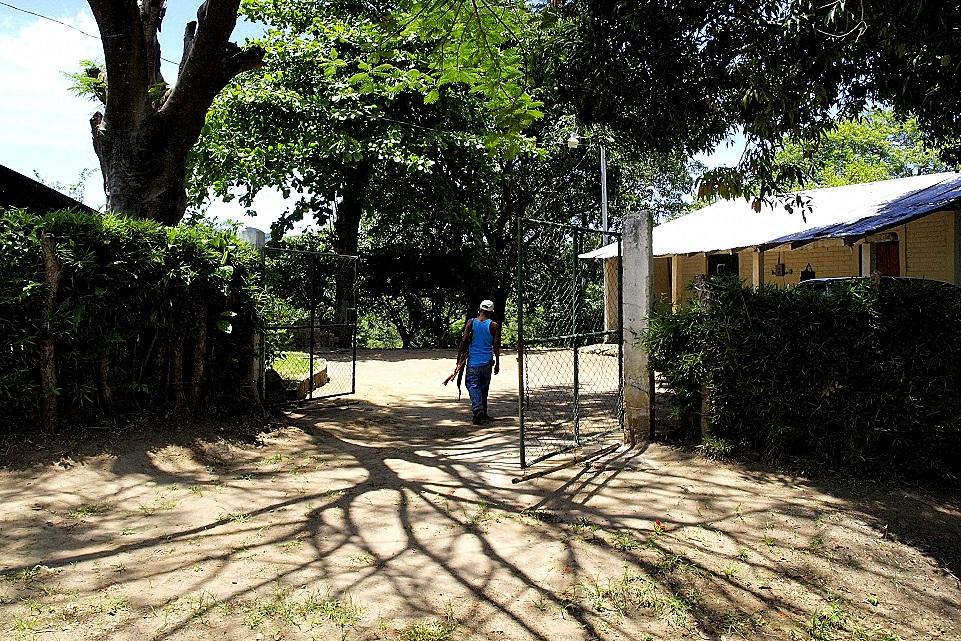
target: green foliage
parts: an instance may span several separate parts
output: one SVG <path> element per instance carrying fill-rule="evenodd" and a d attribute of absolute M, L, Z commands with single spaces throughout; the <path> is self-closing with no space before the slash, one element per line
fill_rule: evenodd
<path fill-rule="evenodd" d="M 106 93 L 107 89 L 106 76 L 103 71 L 104 63 L 86 59 L 79 62 L 80 71 L 63 74 L 71 83 L 71 90 L 77 95 L 104 104 L 106 100 Z"/>
<path fill-rule="evenodd" d="M 939 159 L 939 151 L 925 144 L 915 117 L 900 119 L 890 109 L 873 109 L 860 118 L 841 121 L 819 141 L 789 140 L 777 155 L 777 162 L 802 166 L 810 180 L 798 188 L 830 187 L 947 171 L 951 168 Z"/>
<path fill-rule="evenodd" d="M 889 280 L 856 282 L 849 288 L 832 288 L 829 296 L 802 287 L 781 289 L 769 285 L 753 291 L 732 280 L 714 280 L 710 288 L 710 304 L 695 303 L 674 314 L 660 312 L 643 338 L 651 352 L 653 368 L 663 373 L 680 414 L 690 416 L 699 410 L 701 388 L 708 391 L 714 436 L 740 449 L 757 452 L 771 460 L 801 459 L 878 474 L 893 470 L 913 477 L 959 472 L 961 443 L 961 290 L 938 282 Z"/>
<path fill-rule="evenodd" d="M 608 127 L 634 146 L 651 151 L 710 152 L 730 131 L 740 131 L 747 145 L 737 166 L 711 169 L 700 183 L 699 196 L 775 198 L 787 187 L 804 181 L 803 168 L 775 160 L 784 138 L 821 142 L 838 121 L 857 117 L 873 104 L 890 104 L 901 118 L 913 114 L 926 138 L 952 163 L 961 158 L 961 127 L 955 115 L 960 111 L 961 41 L 956 26 L 961 19 L 958 5 L 911 0 L 873 0 L 869 2 L 756 0 L 664 2 L 653 0 L 563 0 L 546 4 L 545 21 L 555 24 L 554 54 L 546 60 L 557 68 L 558 90 L 576 105 L 579 122 Z"/>
<path fill-rule="evenodd" d="M 338 218 L 351 217 L 355 235 L 360 212 L 346 211 L 354 200 L 362 201 L 381 190 L 396 193 L 396 187 L 444 162 L 450 147 L 484 154 L 486 149 L 518 150 L 528 143 L 519 132 L 540 114 L 525 90 L 516 52 L 509 46 L 497 50 L 490 61 L 497 73 L 478 67 L 480 53 L 467 39 L 458 42 L 465 56 L 458 61 L 438 60 L 438 46 L 442 59 L 451 28 L 465 36 L 475 28 L 476 13 L 456 15 L 438 9 L 408 12 L 395 5 L 382 12 L 359 3 L 310 3 L 269 0 L 245 2 L 247 17 L 269 24 L 267 35 L 256 44 L 268 51 L 262 68 L 239 79 L 221 94 L 209 115 L 201 142 L 194 151 L 192 191 L 198 201 L 207 197 L 209 189 L 222 198 L 232 199 L 238 187 L 245 207 L 262 188 L 274 187 L 301 195 L 275 228 L 280 232 L 309 214 L 322 223 L 333 215 L 333 202 L 346 196 L 352 201 L 342 204 Z M 338 250 L 351 253 L 357 251 L 348 234 L 340 234 Z"/>
<path fill-rule="evenodd" d="M 252 347 L 251 333 L 259 326 L 263 297 L 259 279 L 259 260 L 252 248 L 228 232 L 200 226 L 165 228 L 159 224 L 109 215 L 58 213 L 41 216 L 14 210 L 0 212 L 0 401 L 7 412 L 7 428 L 29 425 L 37 416 L 39 343 L 48 334 L 55 346 L 61 411 L 67 421 L 95 421 L 156 406 L 180 406 L 185 394 L 201 402 L 206 410 L 219 411 L 251 400 L 243 378 Z M 52 235 L 60 265 L 60 277 L 49 334 L 43 327 L 41 310 L 47 289 L 40 242 L 42 235 Z M 191 381 L 198 357 L 205 362 L 202 379 Z M 189 390 L 192 381 L 202 388 Z M 181 369 L 173 367 L 179 358 Z"/>

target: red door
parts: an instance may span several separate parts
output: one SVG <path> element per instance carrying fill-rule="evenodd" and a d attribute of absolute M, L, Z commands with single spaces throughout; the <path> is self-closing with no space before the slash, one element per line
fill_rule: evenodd
<path fill-rule="evenodd" d="M 900 254 L 898 241 L 879 243 L 875 245 L 876 251 L 876 269 L 881 275 L 888 276 L 900 276 Z"/>

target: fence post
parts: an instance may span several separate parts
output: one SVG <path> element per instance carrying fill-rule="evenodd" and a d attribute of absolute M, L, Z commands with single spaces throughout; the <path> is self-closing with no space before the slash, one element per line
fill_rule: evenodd
<path fill-rule="evenodd" d="M 710 399 L 707 384 L 702 385 L 700 393 L 699 424 L 700 435 L 702 441 L 711 436 L 712 430 L 712 426 L 710 420 Z M 707 308 L 711 303 L 710 289 L 708 279 L 705 275 L 699 275 L 694 278 L 693 285 L 694 294 L 704 308 Z M 763 270 L 763 256 L 760 260 Z"/>
<path fill-rule="evenodd" d="M 649 355 L 638 339 L 641 333 L 646 329 L 653 305 L 653 277 L 652 222 L 650 214 L 646 210 L 625 219 L 622 240 L 622 264 L 623 280 L 622 303 L 623 327 L 622 336 L 625 427 L 624 439 L 626 444 L 633 446 L 646 439 L 650 432 L 653 393 L 650 374 Z"/>
<path fill-rule="evenodd" d="M 56 250 L 56 245 L 52 235 L 45 233 L 41 235 L 41 247 L 43 256 L 45 293 L 41 319 L 42 337 L 40 343 L 40 358 L 39 367 L 41 390 L 41 416 L 43 427 L 48 430 L 56 428 L 58 423 L 57 376 L 55 343 L 53 336 L 53 317 L 61 272 L 61 266 Z"/>

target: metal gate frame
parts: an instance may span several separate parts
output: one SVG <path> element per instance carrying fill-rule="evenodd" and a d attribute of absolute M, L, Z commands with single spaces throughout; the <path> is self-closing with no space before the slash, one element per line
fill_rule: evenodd
<path fill-rule="evenodd" d="M 517 271 L 516 278 L 518 350 L 518 392 L 520 439 L 520 466 L 526 468 L 554 456 L 573 450 L 618 430 L 623 431 L 624 422 L 623 363 L 623 263 L 618 259 L 617 276 L 617 328 L 612 331 L 606 330 L 589 332 L 581 331 L 577 310 L 582 301 L 583 290 L 586 284 L 582 280 L 579 260 L 595 260 L 580 258 L 584 233 L 600 234 L 604 245 L 612 241 L 622 247 L 621 233 L 535 219 L 519 218 L 517 233 Z M 524 313 L 527 292 L 525 285 L 528 272 L 527 256 L 524 243 L 525 229 L 532 225 L 559 228 L 570 232 L 572 237 L 574 309 L 571 318 L 570 332 L 565 335 L 538 337 L 525 336 Z M 527 433 L 527 416 L 525 411 L 529 401 L 528 387 L 526 383 L 526 352 L 529 345 L 552 341 L 569 341 L 573 354 L 573 438 L 568 445 L 528 460 L 526 439 Z M 605 431 L 584 437 L 581 432 L 580 393 L 580 345 L 583 340 L 602 337 L 613 333 L 617 350 L 617 425 Z M 605 283 L 605 311 L 608 292 Z"/>
<path fill-rule="evenodd" d="M 268 265 L 268 255 L 273 254 L 279 255 L 286 254 L 303 256 L 316 259 L 320 263 L 332 263 L 339 262 L 349 265 L 347 272 L 351 277 L 350 287 L 349 322 L 340 322 L 325 320 L 318 321 L 317 310 L 321 302 L 315 299 L 310 307 L 308 320 L 290 324 L 269 324 L 265 326 L 265 331 L 278 330 L 307 330 L 307 340 L 308 368 L 307 373 L 308 387 L 306 397 L 298 402 L 328 399 L 356 394 L 357 333 L 358 269 L 359 256 L 327 252 L 318 252 L 288 248 L 264 247 L 261 252 L 265 273 L 270 269 Z M 350 383 L 349 390 L 344 389 L 328 393 L 314 393 L 319 388 L 315 386 L 315 357 L 319 354 L 318 337 L 328 331 L 349 332 L 351 344 L 345 348 L 350 351 Z M 265 369 L 269 367 L 265 352 L 262 356 L 262 362 Z M 339 271 L 334 271 L 333 275 L 335 279 L 341 275 Z M 264 287 L 269 287 L 270 283 L 266 282 Z"/>

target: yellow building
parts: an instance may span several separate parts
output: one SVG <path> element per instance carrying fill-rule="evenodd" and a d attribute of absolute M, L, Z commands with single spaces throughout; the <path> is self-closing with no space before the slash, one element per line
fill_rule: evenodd
<path fill-rule="evenodd" d="M 795 285 L 803 278 L 867 276 L 876 271 L 884 275 L 905 276 L 936 280 L 961 285 L 961 224 L 958 217 L 961 206 L 961 173 L 945 173 L 800 192 L 756 212 L 746 201 L 722 201 L 656 227 L 653 232 L 654 270 L 654 291 L 660 300 L 677 304 L 692 295 L 687 285 L 698 275 L 737 273 L 743 281 L 756 285 L 769 282 L 781 286 Z M 786 209 L 784 203 L 796 203 L 793 212 Z"/>

